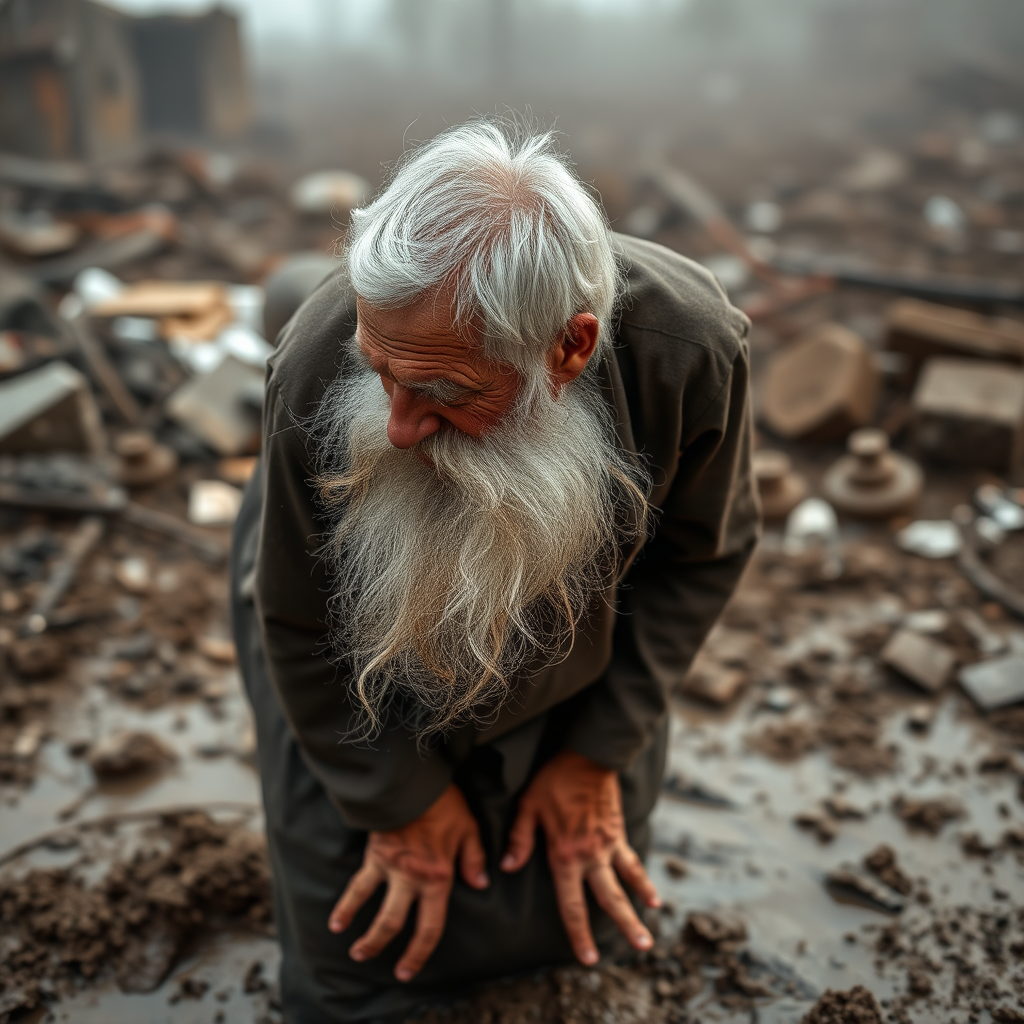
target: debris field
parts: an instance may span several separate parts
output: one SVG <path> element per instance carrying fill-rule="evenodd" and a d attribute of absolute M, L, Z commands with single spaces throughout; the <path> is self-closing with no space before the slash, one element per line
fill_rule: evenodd
<path fill-rule="evenodd" d="M 762 164 L 735 159 L 728 138 L 705 148 L 680 143 L 649 166 L 580 168 L 600 181 L 612 222 L 702 260 L 750 317 L 758 433 L 755 469 L 766 518 L 765 536 L 742 584 L 675 697 L 669 771 L 654 819 L 649 865 L 667 906 L 652 918 L 654 950 L 496 983 L 421 1013 L 429 1024 L 751 1021 L 783 1024 L 1024 1021 L 1024 289 L 1024 132 L 1017 84 L 994 77 L 984 106 L 952 116 L 919 96 L 916 130 L 827 142 L 809 136 L 784 160 L 765 139 Z M 0 156 L 0 960 L 0 1020 L 108 1021 L 129 1010 L 138 1019 L 280 1022 L 269 884 L 250 725 L 230 640 L 226 565 L 232 524 L 257 455 L 263 367 L 281 324 L 267 296 L 288 283 L 307 290 L 329 271 L 339 224 L 372 186 L 344 170 L 289 181 L 272 165 L 198 151 L 162 149 L 105 169 Z"/>

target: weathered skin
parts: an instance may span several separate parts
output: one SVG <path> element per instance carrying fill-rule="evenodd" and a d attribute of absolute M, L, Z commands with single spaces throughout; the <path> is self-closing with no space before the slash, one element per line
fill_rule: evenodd
<path fill-rule="evenodd" d="M 399 448 L 409 449 L 441 428 L 442 421 L 473 437 L 480 437 L 498 423 L 516 400 L 521 380 L 514 367 L 488 362 L 479 347 L 471 344 L 451 327 L 449 301 L 430 295 L 409 306 L 394 310 L 378 309 L 357 297 L 357 341 L 370 366 L 378 373 L 392 404 L 387 436 Z M 583 312 L 568 322 L 565 333 L 554 341 L 548 360 L 551 385 L 556 390 L 582 373 L 597 344 L 599 325 L 594 315 Z"/>

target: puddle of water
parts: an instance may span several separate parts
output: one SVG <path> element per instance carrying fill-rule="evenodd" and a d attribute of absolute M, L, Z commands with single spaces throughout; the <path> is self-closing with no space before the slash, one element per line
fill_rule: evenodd
<path fill-rule="evenodd" d="M 52 723 L 53 735 L 38 754 L 38 773 L 32 785 L 0 807 L 0 855 L 44 833 L 75 822 L 154 809 L 221 803 L 260 804 L 259 777 L 250 765 L 229 752 L 216 757 L 202 756 L 198 750 L 219 748 L 229 751 L 238 749 L 250 726 L 250 715 L 235 672 L 225 672 L 223 680 L 226 694 L 215 708 L 196 698 L 176 700 L 163 707 L 149 710 L 112 698 L 99 687 L 92 687 L 59 703 Z M 122 729 L 151 731 L 176 752 L 178 760 L 162 770 L 96 785 L 91 769 L 84 761 L 69 755 L 67 742 L 84 734 L 94 740 Z"/>
<path fill-rule="evenodd" d="M 279 961 L 277 942 L 245 933 L 218 935 L 207 940 L 189 957 L 183 960 L 160 989 L 148 994 L 124 994 L 112 983 L 78 994 L 61 1002 L 39 1018 L 47 1024 L 185 1024 L 210 1024 L 219 1012 L 224 1016 L 216 1018 L 224 1024 L 252 1024 L 268 1009 L 266 992 L 244 993 L 242 981 L 251 964 L 259 960 L 263 965 L 262 977 L 272 981 L 276 978 Z M 172 1003 L 168 1000 L 179 991 L 181 981 L 188 978 L 207 983 L 209 987 L 200 999 L 184 998 Z"/>

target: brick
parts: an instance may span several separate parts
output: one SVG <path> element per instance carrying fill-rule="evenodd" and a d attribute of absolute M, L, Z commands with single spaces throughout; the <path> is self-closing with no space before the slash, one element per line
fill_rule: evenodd
<path fill-rule="evenodd" d="M 902 382 L 909 387 L 913 385 L 925 361 L 932 357 L 943 356 L 990 360 L 1024 364 L 1024 325 L 1012 320 L 986 317 L 967 311 L 912 299 L 904 299 L 893 304 L 888 311 L 883 346 L 888 350 L 905 354 L 908 358 L 908 366 Z"/>
<path fill-rule="evenodd" d="M 801 336 L 773 357 L 766 372 L 761 393 L 760 419 L 772 432 L 783 438 L 822 441 L 842 440 L 852 431 L 869 423 L 874 415 L 879 393 L 879 373 L 864 343 L 859 336 L 838 324 L 827 323 Z"/>
<path fill-rule="evenodd" d="M 1007 472 L 1018 466 L 1024 457 L 1024 370 L 1005 364 L 988 364 L 972 360 L 939 358 L 930 360 L 924 366 L 912 399 L 912 420 L 914 439 L 921 455 L 935 461 Z"/>
<path fill-rule="evenodd" d="M 955 655 L 949 647 L 906 628 L 898 630 L 889 640 L 881 652 L 881 661 L 924 691 L 935 693 L 949 681 L 956 663 Z"/>

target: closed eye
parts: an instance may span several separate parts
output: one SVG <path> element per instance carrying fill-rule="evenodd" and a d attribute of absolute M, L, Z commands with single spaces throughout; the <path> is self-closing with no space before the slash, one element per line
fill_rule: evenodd
<path fill-rule="evenodd" d="M 477 392 L 473 389 L 460 386 L 451 381 L 442 378 L 425 382 L 414 382 L 403 385 L 403 386 L 435 403 L 446 406 L 462 404 L 471 399 Z"/>

